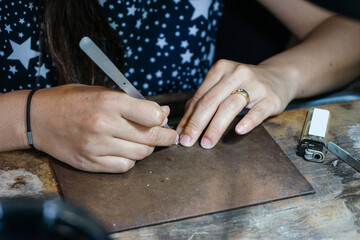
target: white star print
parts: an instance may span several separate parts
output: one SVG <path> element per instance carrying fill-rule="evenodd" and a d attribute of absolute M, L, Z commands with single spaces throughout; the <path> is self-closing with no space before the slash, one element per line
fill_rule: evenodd
<path fill-rule="evenodd" d="M 156 44 L 158 46 L 162 49 L 165 48 L 163 47 L 169 44 L 166 42 L 166 38 L 158 38 L 158 40 Z"/>
<path fill-rule="evenodd" d="M 24 35 L 21 31 L 18 35 L 21 39 Z"/>
<path fill-rule="evenodd" d="M 194 60 L 194 66 L 199 66 L 200 62 L 200 59 L 198 58 Z"/>
<path fill-rule="evenodd" d="M 152 79 L 152 75 L 151 74 L 147 74 L 146 77 L 147 80 L 151 80 Z"/>
<path fill-rule="evenodd" d="M 189 63 L 191 62 L 191 58 L 193 55 L 194 54 L 190 52 L 188 48 L 185 53 L 181 54 L 180 53 L 182 60 L 182 64 L 185 64 L 183 63 L 189 62 Z"/>
<path fill-rule="evenodd" d="M 28 7 L 32 12 L 33 7 L 34 7 L 32 2 L 28 4 L 30 5 Z"/>
<path fill-rule="evenodd" d="M 12 30 L 11 28 L 10 25 L 5 24 L 5 29 L 9 34 Z"/>
<path fill-rule="evenodd" d="M 196 69 L 195 68 L 191 70 L 191 76 L 195 76 L 196 73 Z"/>
<path fill-rule="evenodd" d="M 180 1 L 181 0 L 173 0 L 175 4 L 178 4 Z"/>
<path fill-rule="evenodd" d="M 219 5 L 220 5 L 218 1 L 216 1 L 213 5 L 213 7 L 214 11 L 218 11 L 219 9 Z"/>
<path fill-rule="evenodd" d="M 9 71 L 12 72 L 15 76 L 15 74 L 18 70 L 17 71 L 16 66 L 11 66 L 10 64 L 9 69 L 10 67 Z"/>
<path fill-rule="evenodd" d="M 204 31 L 201 32 L 201 37 L 204 38 L 205 38 L 206 34 L 206 32 Z"/>
<path fill-rule="evenodd" d="M 25 22 L 24 19 L 25 18 L 20 18 L 19 23 L 23 24 Z"/>
<path fill-rule="evenodd" d="M 185 41 L 181 41 L 181 47 L 186 49 L 189 45 L 188 41 L 186 39 Z"/>
<path fill-rule="evenodd" d="M 113 21 L 110 25 L 115 31 L 118 26 L 119 25 L 115 23 L 117 22 Z"/>
<path fill-rule="evenodd" d="M 17 44 L 17 43 L 10 40 L 11 48 L 12 46 L 13 51 L 10 56 L 7 57 L 8 60 L 19 60 L 25 68 L 27 71 L 30 59 L 35 57 L 39 56 L 40 53 L 31 49 L 31 37 L 29 37 L 26 41 L 21 44 Z"/>
<path fill-rule="evenodd" d="M 142 19 L 138 19 L 136 23 L 136 26 L 134 26 L 138 29 L 140 29 L 142 23 L 141 20 Z"/>
<path fill-rule="evenodd" d="M 128 16 L 132 15 L 135 16 L 135 14 L 136 8 L 134 4 L 132 6 L 127 8 L 128 12 L 127 16 L 128 14 Z"/>
<path fill-rule="evenodd" d="M 103 7 L 105 2 L 107 1 L 105 0 L 99 0 L 99 4 Z"/>
<path fill-rule="evenodd" d="M 126 53 L 125 52 L 126 57 L 131 57 L 131 56 L 133 53 L 132 49 L 129 47 L 128 46 Z"/>
<path fill-rule="evenodd" d="M 176 77 L 178 75 L 178 71 L 176 70 L 172 72 L 172 77 Z"/>
<path fill-rule="evenodd" d="M 149 13 L 145 11 L 144 13 L 143 11 L 142 18 L 145 19 L 146 19 L 148 14 Z"/>
<path fill-rule="evenodd" d="M 215 51 L 215 44 L 211 43 L 210 46 L 210 48 L 207 59 L 209 62 L 211 66 L 214 57 Z"/>
<path fill-rule="evenodd" d="M 212 0 L 189 0 L 190 3 L 194 8 L 195 9 L 192 16 L 191 20 L 197 19 L 197 18 L 202 16 L 206 19 L 208 19 L 208 15 L 210 6 L 211 6 Z"/>
<path fill-rule="evenodd" d="M 196 35 L 199 29 L 195 26 L 197 25 L 193 25 L 193 26 L 188 28 L 189 30 L 189 35 L 197 36 Z"/>
<path fill-rule="evenodd" d="M 161 78 L 163 73 L 162 71 L 158 70 L 155 74 L 157 78 Z"/>
<path fill-rule="evenodd" d="M 50 70 L 45 67 L 45 63 L 44 65 L 43 63 L 41 67 L 34 67 L 36 71 L 37 72 L 35 76 L 41 76 L 45 79 L 46 79 L 46 75 Z"/>
<path fill-rule="evenodd" d="M 2 51 L 0 51 L 0 56 L 4 57 L 2 56 L 4 56 L 4 52 Z"/>

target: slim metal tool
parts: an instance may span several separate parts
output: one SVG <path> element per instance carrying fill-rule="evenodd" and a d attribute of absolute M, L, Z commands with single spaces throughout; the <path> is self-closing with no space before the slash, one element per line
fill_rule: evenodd
<path fill-rule="evenodd" d="M 101 69 L 126 93 L 130 96 L 139 99 L 146 99 L 130 82 L 120 71 L 111 61 L 97 45 L 88 37 L 83 37 L 79 43 L 80 48 L 88 55 L 97 66 Z M 171 128 L 166 124 L 164 127 L 167 128 Z"/>
<path fill-rule="evenodd" d="M 83 37 L 79 43 L 80 48 L 92 59 L 97 66 L 101 69 L 126 93 L 130 96 L 136 98 L 141 99 L 145 99 L 145 97 L 139 93 L 137 89 L 132 85 L 120 71 L 93 41 L 88 37 Z"/>
<path fill-rule="evenodd" d="M 346 163 L 351 166 L 355 169 L 360 172 L 360 159 L 355 157 L 348 152 L 343 149 L 334 143 L 329 141 L 327 147 L 330 152 L 331 152 L 336 156 L 343 160 Z"/>

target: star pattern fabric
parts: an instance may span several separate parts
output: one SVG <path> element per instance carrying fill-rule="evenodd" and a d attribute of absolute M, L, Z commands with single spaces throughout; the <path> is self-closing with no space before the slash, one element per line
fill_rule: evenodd
<path fill-rule="evenodd" d="M 116 23 L 116 30 L 123 39 L 127 47 L 126 55 L 130 60 L 126 66 L 128 70 L 125 75 L 143 95 L 178 92 L 198 88 L 211 65 L 214 54 L 218 21 L 222 14 L 223 0 L 139 0 L 135 1 L 113 0 L 101 0 L 105 14 L 109 17 L 107 21 Z"/>
<path fill-rule="evenodd" d="M 0 0 L 0 94 L 6 92 L 24 89 L 50 87 L 57 84 L 57 79 L 55 75 L 50 56 L 39 52 L 39 34 L 36 16 L 37 8 L 33 2 L 20 0 L 14 1 L 10 0 Z M 43 62 L 39 62 L 41 56 Z"/>
<path fill-rule="evenodd" d="M 110 26 L 122 37 L 127 48 L 124 56 L 130 60 L 126 63 L 126 70 L 125 75 L 143 95 L 151 95 L 168 92 L 177 92 L 198 88 L 212 63 L 216 40 L 217 23 L 222 14 L 223 0 L 99 0 Z M 53 64 L 49 55 L 39 52 L 38 26 L 36 18 L 36 1 L 12 0 L 0 0 L 0 93 L 22 89 L 37 87 L 42 88 L 57 85 L 57 80 Z M 44 62 L 38 62 L 41 56 Z"/>

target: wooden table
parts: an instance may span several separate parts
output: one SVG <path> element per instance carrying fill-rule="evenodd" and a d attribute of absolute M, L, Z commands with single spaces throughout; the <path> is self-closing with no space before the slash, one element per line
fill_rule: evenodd
<path fill-rule="evenodd" d="M 283 112 L 278 116 L 265 121 L 264 126 L 290 159 L 311 184 L 315 190 L 315 194 L 283 200 L 255 206 L 158 225 L 112 234 L 112 239 L 241 239 L 360 239 L 360 173 L 341 161 L 331 153 L 327 153 L 325 163 L 316 163 L 308 162 L 296 155 L 296 149 L 301 133 L 308 108 Z M 47 199 L 57 198 L 61 195 L 49 161 L 50 157 L 45 154 L 29 150 L 0 153 L 0 197 L 19 197 L 28 196 Z M 360 156 L 360 101 L 319 106 L 331 111 L 329 131 L 328 138 L 356 156 Z"/>

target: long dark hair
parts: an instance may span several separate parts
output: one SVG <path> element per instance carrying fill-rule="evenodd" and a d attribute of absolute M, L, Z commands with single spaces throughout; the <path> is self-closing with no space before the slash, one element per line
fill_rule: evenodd
<path fill-rule="evenodd" d="M 80 83 L 96 85 L 103 85 L 113 87 L 113 82 L 108 80 L 103 72 L 98 68 L 94 64 L 81 50 L 78 44 L 82 37 L 88 36 L 104 51 L 120 70 L 124 70 L 124 43 L 115 30 L 110 27 L 99 3 L 98 0 L 38 0 L 40 33 L 40 41 L 50 54 L 58 72 L 59 84 L 70 83 Z"/>

